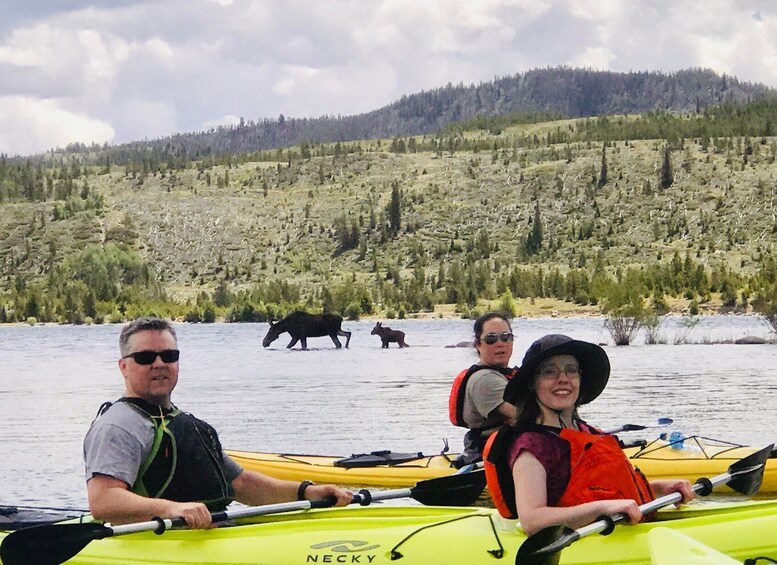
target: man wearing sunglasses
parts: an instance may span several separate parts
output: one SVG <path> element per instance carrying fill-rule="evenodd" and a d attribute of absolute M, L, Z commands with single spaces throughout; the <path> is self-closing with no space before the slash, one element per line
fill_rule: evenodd
<path fill-rule="evenodd" d="M 459 374 L 454 381 L 450 397 L 449 408 L 452 424 L 470 429 L 464 437 L 464 451 L 454 462 L 454 466 L 459 467 L 481 460 L 483 448 L 488 437 L 498 429 L 502 424 L 514 422 L 518 414 L 517 408 L 503 400 L 504 389 L 515 370 L 508 367 L 513 350 L 513 334 L 509 321 L 506 316 L 498 312 L 488 312 L 477 319 L 474 324 L 474 344 L 479 354 L 479 362 Z"/>
<path fill-rule="evenodd" d="M 97 519 L 117 524 L 146 521 L 155 517 L 168 518 L 183 517 L 190 528 L 205 528 L 211 524 L 211 511 L 224 509 L 233 499 L 251 506 L 297 500 L 336 497 L 338 506 L 349 504 L 352 493 L 331 485 L 315 485 L 309 481 L 298 482 L 275 479 L 259 473 L 244 470 L 224 453 L 215 429 L 203 421 L 178 409 L 170 399 L 178 380 L 179 354 L 175 330 L 167 320 L 156 318 L 139 318 L 124 327 L 119 338 L 120 354 L 118 365 L 125 382 L 124 396 L 116 402 L 103 405 L 86 435 L 84 447 L 88 499 L 91 513 Z"/>

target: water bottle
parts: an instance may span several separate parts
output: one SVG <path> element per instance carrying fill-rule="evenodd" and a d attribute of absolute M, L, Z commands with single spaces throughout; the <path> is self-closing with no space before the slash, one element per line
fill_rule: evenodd
<path fill-rule="evenodd" d="M 670 444 L 673 449 L 683 449 L 684 445 L 684 440 L 685 438 L 681 431 L 672 431 L 669 437 Z"/>

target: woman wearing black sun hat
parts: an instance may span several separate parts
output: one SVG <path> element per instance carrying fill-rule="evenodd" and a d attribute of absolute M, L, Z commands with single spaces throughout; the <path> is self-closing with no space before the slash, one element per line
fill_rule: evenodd
<path fill-rule="evenodd" d="M 603 515 L 626 513 L 631 524 L 643 518 L 638 506 L 666 493 L 679 491 L 686 502 L 694 496 L 688 480 L 648 481 L 627 459 L 615 437 L 604 433 L 583 421 L 578 414 L 578 407 L 596 399 L 606 387 L 610 374 L 610 364 L 606 352 L 598 345 L 561 335 L 546 335 L 533 343 L 526 352 L 521 367 L 505 388 L 504 400 L 518 407 L 518 416 L 516 426 L 502 428 L 489 442 L 485 454 L 489 490 L 500 513 L 508 518 L 520 517 L 522 527 L 529 535 L 549 525 L 563 524 L 571 528 L 580 527 Z"/>

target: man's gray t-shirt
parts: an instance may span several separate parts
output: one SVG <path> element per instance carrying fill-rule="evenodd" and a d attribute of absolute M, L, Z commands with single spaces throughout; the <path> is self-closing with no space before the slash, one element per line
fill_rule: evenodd
<path fill-rule="evenodd" d="M 486 368 L 477 371 L 470 376 L 467 382 L 465 399 L 463 409 L 463 416 L 464 420 L 470 428 L 488 428 L 497 426 L 502 423 L 503 417 L 495 410 L 504 402 L 503 396 L 508 380 L 502 373 L 493 369 Z"/>
<path fill-rule="evenodd" d="M 91 426 L 84 439 L 84 456 L 86 477 L 87 481 L 96 474 L 107 475 L 123 481 L 131 488 L 135 483 L 140 467 L 150 454 L 154 439 L 154 424 L 137 410 L 125 402 L 116 402 L 104 413 L 97 418 Z M 231 482 L 242 472 L 242 468 L 224 453 L 227 480 Z"/>

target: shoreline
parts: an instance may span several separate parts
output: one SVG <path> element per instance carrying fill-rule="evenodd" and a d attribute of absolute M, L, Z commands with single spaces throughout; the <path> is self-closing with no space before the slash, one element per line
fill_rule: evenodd
<path fill-rule="evenodd" d="M 390 317 L 375 314 L 362 316 L 356 319 L 343 318 L 343 322 L 368 322 L 445 321 L 468 320 L 474 322 L 474 318 L 454 312 L 446 313 L 434 311 L 436 312 L 427 312 L 413 313 L 401 318 L 396 316 Z M 600 312 L 562 312 L 554 311 L 544 312 L 518 313 L 510 319 L 530 319 L 534 320 L 551 319 L 599 319 L 606 320 L 609 316 Z M 716 312 L 710 311 L 692 315 L 681 312 L 670 312 L 658 317 L 675 319 L 680 318 L 688 318 L 697 319 L 713 317 L 761 317 L 761 313 L 753 312 Z M 130 320 L 119 322 L 114 322 L 73 324 L 53 322 L 37 322 L 33 324 L 26 322 L 10 322 L 0 323 L 0 328 L 5 327 L 73 326 L 77 325 L 86 326 L 98 326 L 121 325 L 125 324 Z M 171 319 L 173 323 L 203 325 L 255 323 L 262 324 L 268 322 L 228 322 L 223 319 L 218 319 L 213 322 L 188 322 L 183 320 Z M 764 324 L 767 329 L 768 324 L 764 319 Z M 490 310 L 482 310 L 483 313 Z"/>
<path fill-rule="evenodd" d="M 606 320 L 609 316 L 603 312 L 600 305 L 580 305 L 552 298 L 519 298 L 512 301 L 514 312 L 513 319 L 599 319 Z M 473 320 L 478 316 L 486 312 L 499 309 L 499 303 L 495 301 L 483 301 L 464 313 L 457 311 L 457 304 L 439 304 L 434 306 L 434 310 L 430 312 L 416 312 L 408 313 L 401 317 L 392 309 L 381 309 L 379 313 L 363 315 L 354 320 L 343 315 L 343 322 L 358 321 L 390 322 L 412 320 L 428 321 L 439 320 Z M 658 318 L 685 318 L 694 319 L 713 316 L 763 316 L 749 307 L 745 310 L 740 307 L 726 308 L 718 301 L 712 301 L 701 305 L 697 314 L 690 314 L 689 300 L 680 298 L 667 299 L 668 312 Z M 9 326 L 43 326 L 74 325 L 60 322 L 38 322 L 31 324 L 25 321 L 0 323 L 0 327 Z M 218 324 L 247 322 L 227 322 L 224 317 L 219 317 L 213 322 L 187 322 L 182 319 L 171 319 L 176 323 L 213 323 Z M 122 325 L 130 320 L 120 322 L 86 323 L 78 325 Z M 395 315 L 388 316 L 389 311 Z M 253 323 L 268 323 L 266 322 L 249 322 Z"/>

